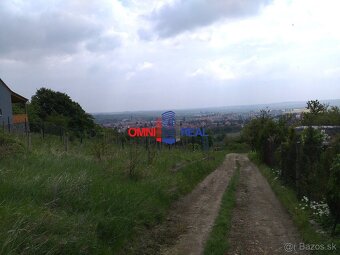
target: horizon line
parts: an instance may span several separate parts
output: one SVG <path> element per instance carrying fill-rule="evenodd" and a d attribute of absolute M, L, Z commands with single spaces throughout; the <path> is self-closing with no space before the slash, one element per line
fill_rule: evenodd
<path fill-rule="evenodd" d="M 205 109 L 204 110 L 220 108 L 242 107 L 249 107 L 269 105 L 283 104 L 302 103 L 306 103 L 311 100 L 317 100 L 321 102 L 322 103 L 328 103 L 324 101 L 335 101 L 340 100 L 340 98 L 337 98 L 333 99 L 315 99 L 296 101 L 284 101 L 265 103 L 246 104 L 234 105 L 213 106 L 202 107 L 182 108 L 171 108 L 155 110 L 125 110 L 114 112 L 90 112 L 91 115 L 104 114 L 119 114 L 128 113 L 149 112 L 160 112 L 172 110 L 175 111 L 180 111 L 201 110 Z"/>

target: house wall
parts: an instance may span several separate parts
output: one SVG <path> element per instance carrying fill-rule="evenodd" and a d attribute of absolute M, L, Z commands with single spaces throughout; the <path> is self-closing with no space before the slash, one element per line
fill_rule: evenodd
<path fill-rule="evenodd" d="M 2 116 L 0 116 L 0 123 L 1 129 L 4 123 L 5 125 L 6 129 L 7 128 L 8 120 L 8 116 L 10 120 L 10 124 L 12 124 L 12 110 L 11 95 L 10 91 L 0 82 L 0 108 L 2 112 Z"/>

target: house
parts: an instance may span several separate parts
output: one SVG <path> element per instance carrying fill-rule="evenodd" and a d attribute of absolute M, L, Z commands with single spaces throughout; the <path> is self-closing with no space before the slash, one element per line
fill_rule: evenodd
<path fill-rule="evenodd" d="M 27 123 L 28 121 L 26 104 L 28 100 L 24 97 L 18 94 L 13 91 L 0 79 L 0 122 L 1 128 L 10 131 L 16 129 L 20 129 L 25 128 L 27 132 Z M 20 110 L 21 108 L 20 114 L 13 114 L 13 105 L 16 104 Z"/>

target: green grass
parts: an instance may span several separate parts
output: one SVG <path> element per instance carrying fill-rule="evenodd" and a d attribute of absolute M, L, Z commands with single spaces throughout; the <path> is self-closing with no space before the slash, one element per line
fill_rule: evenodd
<path fill-rule="evenodd" d="M 177 148 L 156 150 L 152 164 L 148 163 L 147 154 L 143 146 L 136 146 L 136 174 L 131 178 L 128 167 L 131 156 L 130 145 L 123 148 L 109 142 L 103 144 L 98 140 L 70 143 L 68 152 L 64 151 L 64 146 L 58 137 L 48 137 L 43 140 L 37 135 L 32 137 L 32 150 L 16 155 L 9 156 L 0 160 L 0 254 L 118 254 L 128 246 L 136 236 L 162 222 L 171 204 L 181 196 L 191 191 L 200 181 L 220 164 L 224 158 L 225 152 L 214 152 L 210 160 L 199 161 L 205 154 L 199 151 L 194 152 Z M 96 155 L 98 144 L 103 146 L 100 160 Z M 177 163 L 184 164 L 183 168 L 173 172 Z"/>
<path fill-rule="evenodd" d="M 223 196 L 220 209 L 219 214 L 215 221 L 213 228 L 206 243 L 204 253 L 206 255 L 223 255 L 228 251 L 229 245 L 227 239 L 229 231 L 230 233 L 231 223 L 232 211 L 235 206 L 236 202 L 236 190 L 239 182 L 240 170 L 241 169 L 237 161 L 237 168 L 233 176 L 230 181 L 228 186 Z"/>
<path fill-rule="evenodd" d="M 281 182 L 270 169 L 270 168 L 260 162 L 256 154 L 250 152 L 249 157 L 259 168 L 262 174 L 267 180 L 276 195 L 283 205 L 289 212 L 303 239 L 306 244 L 321 244 L 325 246 L 332 244 L 336 244 L 337 250 L 330 251 L 323 250 L 313 251 L 312 254 L 339 254 L 340 245 L 340 241 L 338 237 L 332 237 L 318 233 L 311 225 L 309 221 L 311 217 L 308 211 L 301 210 L 299 207 L 299 201 L 297 197 L 295 192 L 291 188 L 284 186 Z"/>

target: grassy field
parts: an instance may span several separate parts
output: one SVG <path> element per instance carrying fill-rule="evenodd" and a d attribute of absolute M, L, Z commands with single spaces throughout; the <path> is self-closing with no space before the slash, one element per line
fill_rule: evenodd
<path fill-rule="evenodd" d="M 206 255 L 221 255 L 225 254 L 228 250 L 229 246 L 227 239 L 228 239 L 228 234 L 230 231 L 231 225 L 232 211 L 235 206 L 236 202 L 236 192 L 237 186 L 239 182 L 240 170 L 240 166 L 237 160 L 237 168 L 233 176 L 230 181 L 226 190 L 223 196 L 219 214 L 215 221 L 213 228 L 206 243 L 204 253 Z"/>
<path fill-rule="evenodd" d="M 334 236 L 332 237 L 328 234 L 324 234 L 318 233 L 316 229 L 310 224 L 311 217 L 311 213 L 305 210 L 302 210 L 300 206 L 300 202 L 297 197 L 295 192 L 290 188 L 283 185 L 276 175 L 270 168 L 265 165 L 260 163 L 255 153 L 250 153 L 249 157 L 259 168 L 262 174 L 267 180 L 273 190 L 283 205 L 289 212 L 303 239 L 306 244 L 312 244 L 325 247 L 325 250 L 320 249 L 312 251 L 312 254 L 339 254 L 340 241 L 339 236 Z M 327 250 L 328 246 L 331 249 L 332 244 L 336 246 L 337 250 L 331 250 Z"/>
<path fill-rule="evenodd" d="M 208 155 L 201 152 L 178 148 L 169 149 L 165 147 L 160 150 L 151 147 L 149 155 L 143 146 L 127 145 L 123 148 L 108 141 L 98 140 L 70 143 L 66 153 L 64 143 L 57 137 L 47 137 L 43 140 L 37 135 L 32 137 L 32 150 L 28 151 L 20 145 L 11 153 L 0 158 L 0 254 L 123 254 L 126 247 L 132 243 L 133 238 L 163 221 L 171 203 L 194 188 L 200 181 L 220 164 L 224 158 L 225 152 L 213 152 Z M 2 141 L 0 147 L 4 148 L 7 144 Z M 15 144 L 26 141 L 21 138 Z"/>

